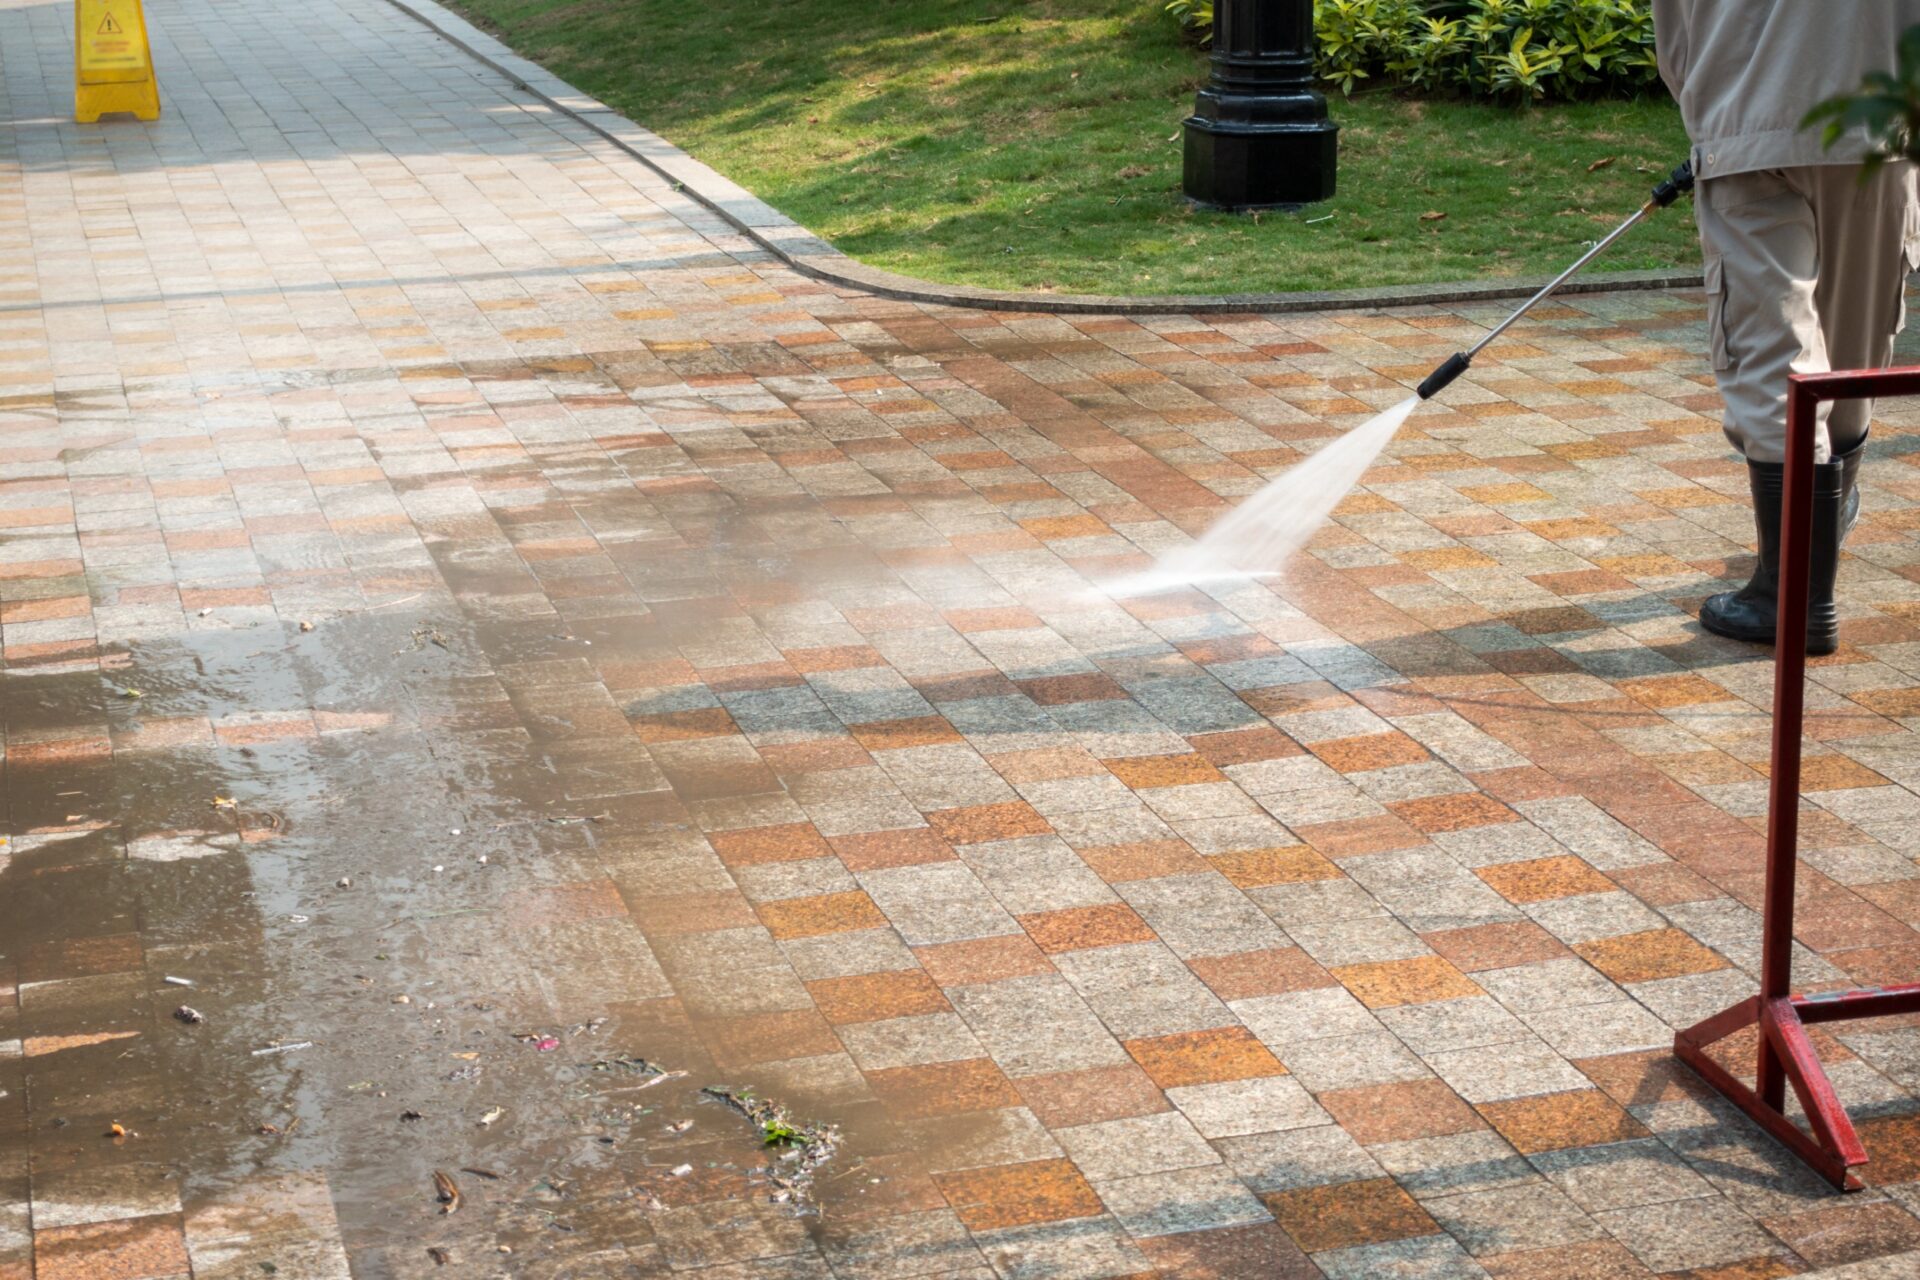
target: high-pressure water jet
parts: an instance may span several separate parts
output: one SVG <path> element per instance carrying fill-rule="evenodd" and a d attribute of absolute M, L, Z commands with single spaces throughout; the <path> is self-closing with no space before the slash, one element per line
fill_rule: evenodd
<path fill-rule="evenodd" d="M 1669 206 L 1694 185 L 1690 166 L 1682 163 L 1656 188 L 1644 205 L 1468 349 L 1451 355 L 1419 384 L 1416 393 L 1331 442 L 1280 475 L 1216 523 L 1197 541 L 1165 553 L 1150 570 L 1101 586 L 1107 596 L 1135 596 L 1184 587 L 1242 582 L 1278 576 L 1289 557 L 1313 536 L 1423 400 L 1430 399 L 1467 371 L 1476 355 L 1655 210 Z"/>

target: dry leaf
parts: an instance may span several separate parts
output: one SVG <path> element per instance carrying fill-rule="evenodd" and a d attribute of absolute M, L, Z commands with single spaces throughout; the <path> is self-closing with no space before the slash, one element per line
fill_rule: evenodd
<path fill-rule="evenodd" d="M 1616 157 L 1608 156 L 1595 161 L 1587 166 L 1587 172 L 1591 173 L 1606 167 L 1614 163 Z"/>
<path fill-rule="evenodd" d="M 441 1214 L 452 1214 L 460 1207 L 462 1196 L 457 1186 L 449 1175 L 442 1171 L 436 1170 L 433 1175 L 436 1197 L 442 1206 Z"/>
<path fill-rule="evenodd" d="M 1448 215 L 1445 211 L 1431 210 L 1419 214 L 1419 220 L 1423 222 L 1433 222 L 1447 219 Z"/>

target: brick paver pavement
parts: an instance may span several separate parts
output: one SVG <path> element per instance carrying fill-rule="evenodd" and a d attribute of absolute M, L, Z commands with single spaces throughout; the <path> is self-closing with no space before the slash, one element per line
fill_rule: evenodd
<path fill-rule="evenodd" d="M 0 639 L 9 843 L 0 847 L 0 1279 L 417 1275 L 798 1277 L 1759 1276 L 1920 1272 L 1920 1030 L 1909 1020 L 1849 1025 L 1819 1042 L 1873 1154 L 1868 1192 L 1838 1198 L 1672 1064 L 1671 1031 L 1753 991 L 1770 667 L 1763 652 L 1702 635 L 1690 612 L 1743 558 L 1743 477 L 1718 435 L 1698 295 L 1586 297 L 1540 314 L 1406 429 L 1281 586 L 1113 603 L 1086 588 L 1207 524 L 1279 468 L 1384 405 L 1498 309 L 1084 321 L 893 304 L 825 289 L 775 266 L 646 168 L 374 0 L 152 5 L 167 116 L 156 126 L 68 124 L 67 6 L 0 0 Z M 1813 988 L 1920 973 L 1919 484 L 1899 413 L 1877 434 L 1842 581 L 1845 648 L 1812 671 L 1799 978 Z M 749 1085 L 843 1131 L 806 1214 L 772 1194 L 746 1124 L 694 1089 Z M 463 1188 L 458 1214 L 433 1199 L 435 1168 Z"/>

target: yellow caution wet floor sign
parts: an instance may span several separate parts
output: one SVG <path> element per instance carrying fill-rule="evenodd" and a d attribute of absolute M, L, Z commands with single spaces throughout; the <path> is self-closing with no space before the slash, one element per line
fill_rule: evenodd
<path fill-rule="evenodd" d="M 75 0 L 76 121 L 95 122 L 105 113 L 128 112 L 145 121 L 159 118 L 160 106 L 141 0 Z"/>

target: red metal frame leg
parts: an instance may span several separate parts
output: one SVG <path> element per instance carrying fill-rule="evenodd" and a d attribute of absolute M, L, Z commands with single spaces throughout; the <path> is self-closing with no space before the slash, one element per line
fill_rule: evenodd
<path fill-rule="evenodd" d="M 1675 1054 L 1709 1084 L 1838 1189 L 1845 1191 L 1859 1190 L 1863 1183 L 1850 1171 L 1867 1160 L 1847 1113 L 1838 1101 L 1790 1000 L 1762 1004 L 1755 998 L 1676 1035 Z M 1707 1055 L 1706 1046 L 1757 1021 L 1762 1025 L 1759 1059 L 1777 1062 L 1776 1080 L 1781 1088 L 1780 1101 L 1770 1102 Z M 1796 1126 L 1784 1111 L 1784 1084 L 1791 1082 L 1814 1131 L 1812 1135 Z M 1789 1046 L 1784 1054 L 1776 1057 L 1776 1033 Z M 1735 1023 L 1728 1019 L 1732 1014 L 1746 1015 Z"/>
<path fill-rule="evenodd" d="M 1867 1161 L 1866 1152 L 1820 1061 L 1805 1024 L 1920 1011 L 1920 984 L 1808 997 L 1791 995 L 1791 959 L 1806 655 L 1805 615 L 1808 590 L 1816 410 L 1823 401 L 1920 394 L 1920 367 L 1790 377 L 1775 650 L 1776 671 L 1760 994 L 1675 1035 L 1675 1054 L 1763 1128 L 1841 1190 L 1858 1190 L 1862 1184 L 1851 1170 Z M 1706 1047 L 1756 1022 L 1760 1029 L 1754 1085 L 1750 1087 L 1707 1055 Z M 1786 1086 L 1791 1085 L 1809 1123 L 1804 1131 L 1785 1114 Z"/>

